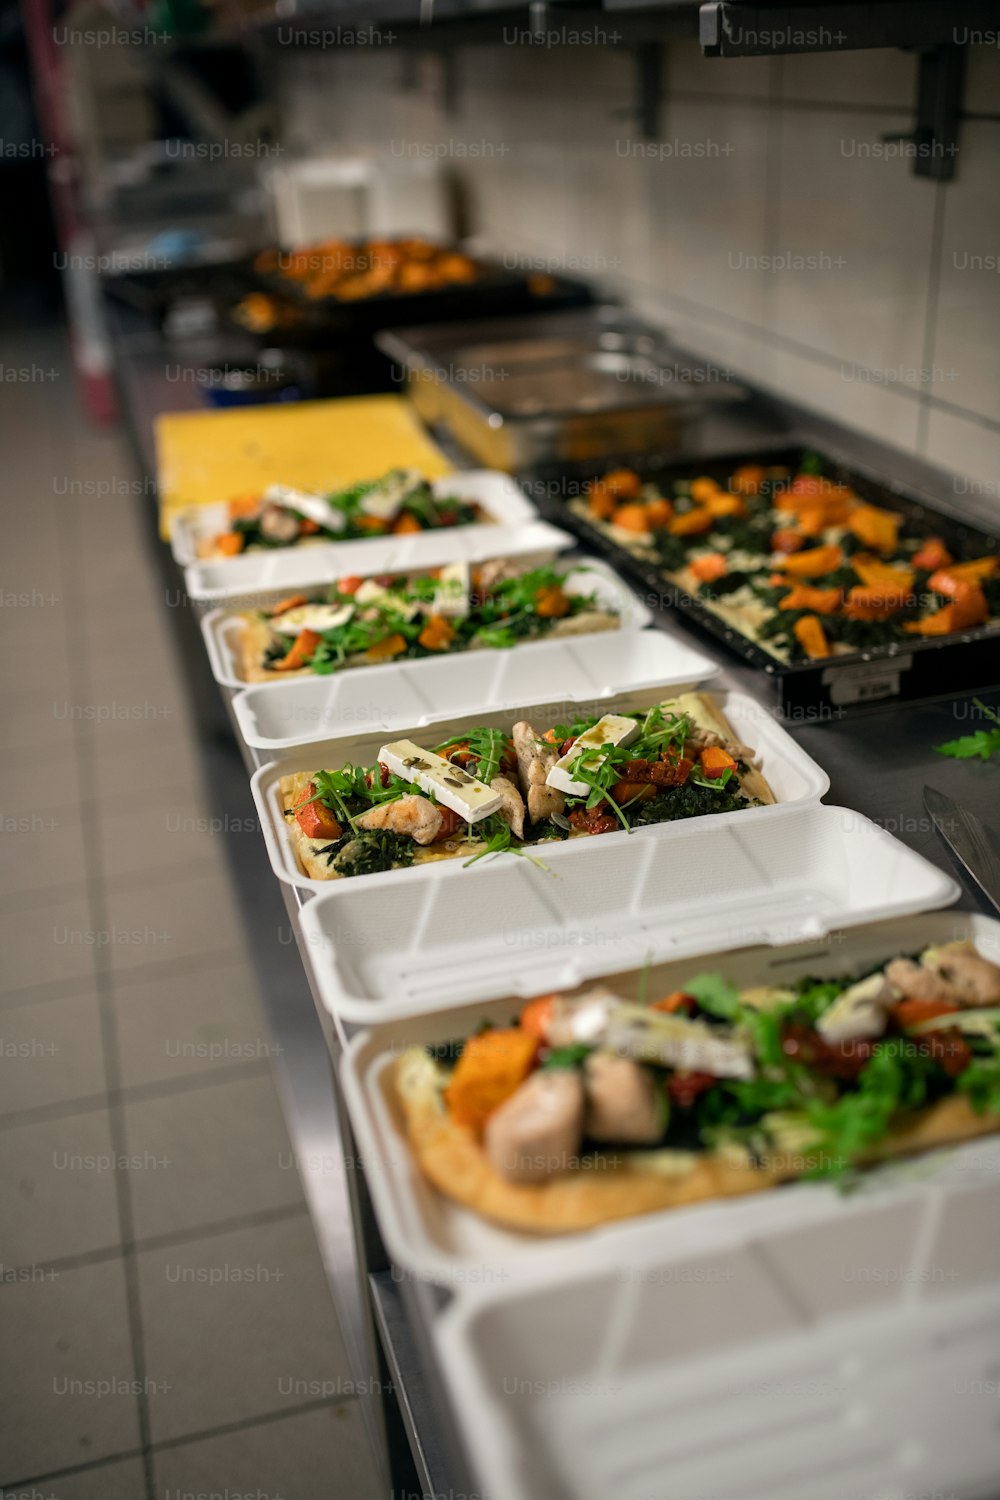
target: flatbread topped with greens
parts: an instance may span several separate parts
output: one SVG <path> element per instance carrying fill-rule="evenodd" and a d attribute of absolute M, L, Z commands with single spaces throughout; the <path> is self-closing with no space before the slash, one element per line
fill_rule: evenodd
<path fill-rule="evenodd" d="M 395 469 L 382 476 L 321 495 L 280 484 L 271 485 L 261 494 L 236 497 L 228 501 L 229 527 L 223 532 L 202 539 L 197 548 L 200 560 L 221 561 L 247 551 L 280 549 L 317 542 L 341 542 L 390 534 L 398 535 L 491 521 L 490 515 L 477 503 L 460 497 L 461 480 L 455 479 L 455 493 L 438 497 L 431 485 L 417 470 Z"/>
<path fill-rule="evenodd" d="M 537 859 L 552 842 L 633 829 L 697 816 L 735 811 L 775 800 L 750 747 L 742 745 L 710 696 L 692 691 L 638 713 L 583 717 L 569 725 L 536 725 L 521 719 L 508 732 L 496 727 L 479 727 L 433 745 L 401 740 L 383 745 L 376 766 L 346 765 L 338 769 L 296 773 L 281 780 L 282 806 L 300 867 L 311 879 L 337 879 L 460 857 L 472 862 L 486 855 L 509 853 Z"/>
<path fill-rule="evenodd" d="M 457 562 L 422 575 L 342 578 L 318 598 L 295 593 L 267 610 L 243 613 L 238 648 L 241 676 L 248 682 L 274 681 L 296 676 L 326 675 L 353 667 L 424 658 L 470 650 L 508 648 L 530 640 L 563 638 L 619 628 L 621 619 L 575 579 L 573 588 L 567 587 L 568 577 L 586 571 L 547 564 L 527 569 L 501 558 L 478 565 Z"/>
<path fill-rule="evenodd" d="M 1000 555 L 955 557 L 942 539 L 899 512 L 869 503 L 848 486 L 821 475 L 819 460 L 806 459 L 801 472 L 749 463 L 736 468 L 725 487 L 706 475 L 661 486 L 628 469 L 617 469 L 590 483 L 586 497 L 570 501 L 571 509 L 620 546 L 653 565 L 706 608 L 780 660 L 817 660 L 921 638 L 934 638 L 992 623 L 1000 628 Z"/>
<path fill-rule="evenodd" d="M 410 1049 L 397 1060 L 391 1079 L 404 1129 L 422 1171 L 441 1193 L 489 1219 L 522 1231 L 556 1233 L 585 1229 L 622 1217 L 755 1192 L 791 1179 L 835 1177 L 888 1157 L 930 1149 L 1000 1129 L 1000 969 L 965 941 L 894 959 L 860 978 L 821 982 L 807 977 L 786 986 L 739 990 L 717 974 L 695 975 L 682 989 L 644 1004 L 605 988 L 539 997 L 525 1007 L 515 1025 L 481 1028 L 475 1035 L 442 1046 Z"/>

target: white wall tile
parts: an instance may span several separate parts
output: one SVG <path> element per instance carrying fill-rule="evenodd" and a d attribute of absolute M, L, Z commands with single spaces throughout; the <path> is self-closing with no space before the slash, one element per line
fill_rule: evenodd
<path fill-rule="evenodd" d="M 964 108 L 971 111 L 997 112 L 1000 95 L 1000 46 L 968 46 L 966 53 L 966 74 Z M 1000 29 L 993 34 L 1000 37 Z M 964 31 L 959 31 L 959 36 L 964 35 Z"/>
<path fill-rule="evenodd" d="M 770 329 L 797 344 L 811 347 L 848 364 L 860 364 L 884 375 L 894 372 L 918 386 L 924 339 L 933 229 L 934 185 L 912 175 L 909 161 L 864 153 L 880 146 L 880 134 L 894 123 L 891 116 L 851 113 L 785 111 L 781 117 L 780 204 L 773 252 L 791 257 L 790 269 L 777 271 L 769 278 Z"/>
<path fill-rule="evenodd" d="M 949 402 L 1000 422 L 1000 196 L 997 192 L 1000 122 L 970 122 L 964 128 L 957 178 L 944 194 L 944 227 L 934 342 L 934 369 L 942 376 L 930 389 Z"/>
<path fill-rule="evenodd" d="M 912 107 L 916 98 L 917 76 L 916 54 L 895 49 L 876 49 L 869 51 L 791 55 L 781 58 L 778 70 L 778 96 L 781 100 L 803 102 L 811 106 L 839 104 Z"/>
<path fill-rule="evenodd" d="M 1000 433 L 974 420 L 933 408 L 929 412 L 925 457 L 932 463 L 955 474 L 955 493 L 960 500 L 976 502 L 991 517 L 993 525 L 1000 525 Z"/>
<path fill-rule="evenodd" d="M 771 85 L 773 62 L 765 58 L 706 58 L 694 39 L 666 43 L 665 52 L 666 80 L 669 93 L 696 94 L 710 96 L 727 95 L 767 99 Z"/>
<path fill-rule="evenodd" d="M 777 346 L 773 352 L 770 368 L 765 367 L 759 379 L 777 393 L 791 399 L 849 427 L 910 451 L 915 449 L 918 434 L 919 398 L 915 393 L 845 377 L 841 369 Z"/>

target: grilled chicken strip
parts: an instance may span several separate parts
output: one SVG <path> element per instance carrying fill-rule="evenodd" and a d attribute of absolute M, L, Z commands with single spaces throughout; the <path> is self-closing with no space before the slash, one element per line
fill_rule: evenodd
<path fill-rule="evenodd" d="M 529 1077 L 489 1118 L 485 1127 L 484 1142 L 489 1162 L 501 1176 L 512 1182 L 538 1181 L 571 1167 L 582 1143 L 584 1111 L 584 1089 L 579 1073 L 569 1069 L 542 1069 Z"/>
<path fill-rule="evenodd" d="M 263 510 L 260 519 L 260 528 L 263 536 L 272 542 L 288 543 L 296 539 L 299 533 L 299 518 L 283 507 L 268 504 Z"/>
<path fill-rule="evenodd" d="M 506 775 L 498 774 L 492 780 L 490 784 L 492 790 L 500 793 L 503 799 L 501 807 L 497 810 L 497 814 L 511 829 L 517 838 L 522 838 L 524 833 L 525 803 L 518 786 Z"/>
<path fill-rule="evenodd" d="M 924 955 L 921 964 L 902 958 L 894 960 L 886 969 L 887 978 L 909 999 L 923 999 L 949 1003 L 965 1008 L 1000 1005 L 1000 968 L 966 945 L 950 945 Z"/>
<path fill-rule="evenodd" d="M 527 721 L 520 721 L 513 726 L 512 735 L 522 789 L 525 795 L 529 817 L 535 823 L 565 810 L 565 798 L 563 793 L 545 784 L 546 776 L 559 757 L 557 748 L 542 740 L 533 726 Z"/>
<path fill-rule="evenodd" d="M 426 845 L 432 843 L 441 830 L 443 819 L 440 809 L 423 796 L 411 794 L 373 808 L 356 819 L 356 827 L 366 830 L 386 830 L 411 837 L 417 844 Z"/>
<path fill-rule="evenodd" d="M 584 1068 L 586 1099 L 586 1135 L 598 1141 L 616 1141 L 639 1144 L 654 1144 L 662 1138 L 666 1116 L 662 1096 L 658 1096 L 653 1072 L 631 1059 L 616 1056 L 608 1052 L 595 1052 L 587 1058 Z"/>

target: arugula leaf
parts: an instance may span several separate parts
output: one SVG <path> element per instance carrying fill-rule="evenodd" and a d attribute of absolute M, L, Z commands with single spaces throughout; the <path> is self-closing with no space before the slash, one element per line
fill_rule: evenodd
<path fill-rule="evenodd" d="M 594 1049 L 590 1044 L 577 1043 L 550 1050 L 541 1064 L 541 1068 L 550 1070 L 579 1068 Z"/>
<path fill-rule="evenodd" d="M 1000 714 L 986 706 L 979 698 L 973 700 L 974 704 L 996 727 L 989 729 L 981 729 L 971 734 L 962 736 L 933 747 L 935 752 L 957 759 L 969 759 L 978 757 L 984 761 L 988 760 L 995 754 L 1000 753 Z"/>
<path fill-rule="evenodd" d="M 717 973 L 705 973 L 695 977 L 684 985 L 684 992 L 693 996 L 705 1011 L 721 1019 L 733 1021 L 741 1018 L 744 1008 L 741 1003 L 738 988 Z"/>
<path fill-rule="evenodd" d="M 990 1113 L 1000 1115 L 1000 1055 L 995 1054 L 989 1058 L 976 1058 L 960 1075 L 957 1084 L 958 1090 L 968 1096 L 971 1107 L 977 1114 Z"/>

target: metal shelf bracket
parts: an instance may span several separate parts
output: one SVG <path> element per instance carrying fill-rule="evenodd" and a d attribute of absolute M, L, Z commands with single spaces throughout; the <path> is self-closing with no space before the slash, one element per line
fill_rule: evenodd
<path fill-rule="evenodd" d="M 882 140 L 908 142 L 913 144 L 913 170 L 915 175 L 939 181 L 951 180 L 956 176 L 965 67 L 965 48 L 954 43 L 920 52 L 914 128 L 909 132 L 883 135 Z"/>

